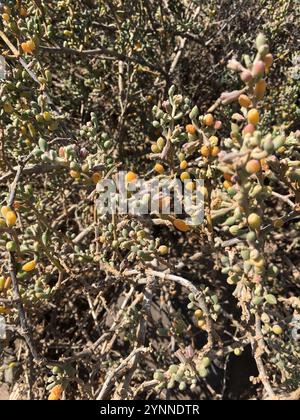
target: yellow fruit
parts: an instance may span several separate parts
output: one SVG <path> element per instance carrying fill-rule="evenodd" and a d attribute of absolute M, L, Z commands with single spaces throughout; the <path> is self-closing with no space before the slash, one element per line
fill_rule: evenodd
<path fill-rule="evenodd" d="M 211 148 L 209 146 L 205 145 L 201 147 L 201 155 L 204 157 L 209 157 L 211 152 Z"/>
<path fill-rule="evenodd" d="M 274 325 L 272 329 L 273 333 L 277 335 L 281 335 L 283 334 L 283 330 L 281 326 L 278 325 Z"/>
<path fill-rule="evenodd" d="M 243 94 L 241 95 L 240 96 L 238 100 L 241 107 L 249 108 L 250 107 L 252 103 L 250 99 L 247 95 Z"/>
<path fill-rule="evenodd" d="M 76 171 L 72 170 L 70 172 L 70 176 L 75 179 L 79 179 L 80 177 L 80 173 Z"/>
<path fill-rule="evenodd" d="M 47 111 L 43 113 L 43 116 L 44 120 L 48 122 L 52 120 L 52 116 L 50 112 Z"/>
<path fill-rule="evenodd" d="M 265 262 L 264 258 L 259 258 L 258 260 L 254 260 L 253 263 L 254 266 L 259 268 L 263 268 L 265 266 Z"/>
<path fill-rule="evenodd" d="M 186 127 L 186 131 L 187 133 L 192 135 L 196 134 L 196 129 L 192 124 L 188 124 Z"/>
<path fill-rule="evenodd" d="M 160 150 L 158 146 L 156 145 L 158 144 L 153 144 L 152 143 L 151 148 L 152 153 L 157 154 L 161 151 Z"/>
<path fill-rule="evenodd" d="M 253 159 L 249 161 L 248 162 L 246 165 L 246 171 L 250 174 L 254 174 L 260 171 L 261 169 L 261 165 L 260 161 Z"/>
<path fill-rule="evenodd" d="M 187 232 L 189 231 L 189 227 L 184 220 L 180 219 L 175 219 L 173 222 L 174 227 L 178 230 L 182 232 Z"/>
<path fill-rule="evenodd" d="M 24 52 L 30 54 L 35 50 L 36 46 L 34 41 L 32 40 L 28 40 L 28 41 L 21 44 L 21 47 Z"/>
<path fill-rule="evenodd" d="M 158 163 L 154 166 L 154 171 L 158 173 L 158 174 L 162 174 L 164 173 L 164 169 L 163 165 L 162 165 Z"/>
<path fill-rule="evenodd" d="M 258 214 L 254 213 L 253 213 L 249 215 L 248 219 L 248 223 L 251 228 L 251 229 L 256 230 L 260 228 L 261 224 L 262 221 L 260 216 Z"/>
<path fill-rule="evenodd" d="M 136 181 L 137 179 L 137 175 L 133 172 L 131 171 L 127 173 L 125 177 L 126 184 L 127 183 L 131 183 Z"/>
<path fill-rule="evenodd" d="M 10 227 L 14 226 L 17 220 L 17 217 L 14 211 L 9 210 L 6 214 L 5 217 L 6 223 L 8 227 Z"/>
<path fill-rule="evenodd" d="M 257 109 L 251 109 L 248 113 L 247 117 L 249 124 L 257 125 L 258 124 L 260 119 L 260 115 Z"/>
<path fill-rule="evenodd" d="M 242 355 L 243 351 L 241 348 L 235 348 L 234 351 L 235 356 L 239 357 L 240 356 Z"/>
<path fill-rule="evenodd" d="M 216 146 L 214 146 L 211 151 L 211 155 L 212 157 L 216 157 L 218 156 L 220 152 L 220 148 Z"/>
<path fill-rule="evenodd" d="M 35 260 L 33 260 L 23 265 L 22 268 L 23 271 L 28 272 L 33 271 L 36 267 L 37 264 Z"/>
<path fill-rule="evenodd" d="M 163 245 L 159 247 L 158 252 L 162 255 L 164 255 L 168 254 L 169 250 L 169 248 L 167 246 Z"/>
<path fill-rule="evenodd" d="M 190 179 L 190 174 L 187 172 L 183 172 L 180 176 L 181 181 L 184 182 L 186 180 Z"/>
<path fill-rule="evenodd" d="M 163 150 L 165 145 L 165 141 L 163 137 L 160 137 L 157 141 L 157 146 L 159 149 L 159 151 L 162 151 Z"/>
<path fill-rule="evenodd" d="M 180 169 L 183 170 L 187 169 L 188 165 L 188 162 L 185 160 L 183 160 L 180 164 Z"/>
<path fill-rule="evenodd" d="M 7 206 L 3 206 L 1 209 L 1 213 L 4 218 L 5 218 L 7 214 L 11 209 Z"/>
<path fill-rule="evenodd" d="M 266 65 L 267 70 L 269 70 L 272 65 L 274 60 L 272 54 L 268 54 L 264 57 L 264 61 Z"/>
<path fill-rule="evenodd" d="M 56 401 L 61 399 L 62 395 L 63 389 L 62 385 L 55 385 L 52 389 L 48 398 L 48 400 L 54 400 Z"/>
<path fill-rule="evenodd" d="M 2 14 L 2 18 L 5 22 L 9 22 L 10 18 L 10 17 L 8 13 L 4 13 Z"/>
<path fill-rule="evenodd" d="M 212 114 L 206 114 L 203 119 L 203 121 L 204 125 L 209 126 L 209 127 L 213 125 L 214 123 L 214 118 Z"/>
<path fill-rule="evenodd" d="M 233 185 L 232 182 L 225 180 L 223 184 L 223 185 L 226 190 L 230 189 Z"/>
<path fill-rule="evenodd" d="M 203 311 L 201 309 L 197 309 L 199 310 L 196 310 L 194 314 L 196 318 L 201 318 L 203 315 Z"/>
<path fill-rule="evenodd" d="M 92 176 L 91 179 L 94 184 L 97 184 L 101 179 L 101 174 L 99 172 L 95 172 Z"/>
<path fill-rule="evenodd" d="M 185 186 L 185 187 L 188 191 L 192 191 L 195 190 L 196 187 L 194 182 L 192 181 L 188 182 Z"/>
<path fill-rule="evenodd" d="M 266 88 L 267 86 L 266 81 L 262 79 L 263 80 L 258 81 L 255 87 L 255 96 L 256 96 L 258 100 L 262 100 L 264 97 L 266 92 Z"/>
<path fill-rule="evenodd" d="M 197 324 L 200 329 L 204 329 L 203 328 L 206 324 L 205 320 L 199 320 L 197 323 Z"/>

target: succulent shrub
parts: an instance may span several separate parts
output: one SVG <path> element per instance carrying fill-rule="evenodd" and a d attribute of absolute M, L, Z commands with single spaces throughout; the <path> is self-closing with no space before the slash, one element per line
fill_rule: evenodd
<path fill-rule="evenodd" d="M 297 27 L 292 31 L 294 2 L 259 1 L 249 9 L 248 2 L 218 2 L 206 1 L 142 2 L 89 0 L 83 3 L 68 0 L 35 2 L 29 1 L 7 1 L 1 8 L 0 38 L 4 72 L 0 85 L 0 183 L 1 205 L 0 230 L 0 380 L 10 383 L 13 395 L 28 388 L 30 398 L 66 399 L 175 398 L 219 399 L 228 398 L 299 399 L 299 265 L 300 170 L 299 91 L 299 53 L 295 44 Z M 118 178 L 120 171 L 125 173 L 126 197 L 134 204 L 131 187 L 142 177 L 148 185 L 159 179 L 167 187 L 183 184 L 191 198 L 190 211 L 179 215 L 165 192 L 157 196 L 158 208 L 150 214 L 104 214 L 99 211 L 100 181 Z M 233 377 L 242 362 L 249 372 L 246 388 L 234 392 Z M 194 201 L 199 184 L 203 205 Z M 148 207 L 149 195 L 143 194 L 142 203 Z M 226 25 L 216 31 L 222 18 Z"/>

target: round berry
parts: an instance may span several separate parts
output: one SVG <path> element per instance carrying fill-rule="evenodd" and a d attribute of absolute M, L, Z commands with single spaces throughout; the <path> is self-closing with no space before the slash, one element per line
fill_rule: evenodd
<path fill-rule="evenodd" d="M 209 146 L 205 145 L 204 144 L 201 148 L 201 155 L 204 157 L 209 157 L 211 152 L 211 148 Z"/>
<path fill-rule="evenodd" d="M 154 166 L 154 171 L 158 173 L 158 174 L 162 174 L 164 173 L 164 169 L 163 165 L 162 165 L 158 163 Z"/>
<path fill-rule="evenodd" d="M 193 126 L 195 125 L 189 124 L 186 127 L 186 132 L 191 135 L 195 135 L 196 133 L 196 128 Z"/>
<path fill-rule="evenodd" d="M 169 248 L 167 246 L 163 245 L 161 245 L 158 250 L 159 254 L 163 255 L 167 255 L 169 252 Z"/>
<path fill-rule="evenodd" d="M 180 164 L 180 169 L 183 170 L 187 169 L 188 165 L 188 162 L 185 160 L 183 160 Z"/>
<path fill-rule="evenodd" d="M 137 179 L 137 174 L 135 174 L 135 173 L 131 171 L 127 173 L 125 177 L 126 184 L 127 183 L 132 183 L 136 181 Z"/>
<path fill-rule="evenodd" d="M 249 111 L 247 116 L 248 122 L 249 124 L 253 124 L 255 126 L 259 123 L 260 117 L 260 115 L 257 109 L 254 108 Z"/>
<path fill-rule="evenodd" d="M 203 124 L 206 126 L 210 127 L 214 125 L 214 118 L 212 114 L 210 113 L 208 114 L 206 114 L 203 119 Z"/>
<path fill-rule="evenodd" d="M 8 227 L 10 227 L 14 226 L 17 220 L 17 216 L 16 216 L 15 212 L 10 210 L 10 211 L 7 212 L 5 216 L 6 223 Z"/>
<path fill-rule="evenodd" d="M 238 100 L 241 107 L 249 108 L 250 107 L 252 103 L 250 99 L 247 95 L 243 94 L 241 95 L 240 95 Z"/>
<path fill-rule="evenodd" d="M 184 182 L 185 180 L 189 180 L 190 178 L 190 174 L 187 172 L 183 172 L 180 176 L 181 181 Z"/>
<path fill-rule="evenodd" d="M 260 216 L 258 214 L 254 213 L 253 213 L 249 215 L 248 219 L 248 223 L 251 229 L 256 230 L 260 228 L 261 226 L 262 221 Z"/>
<path fill-rule="evenodd" d="M 261 165 L 260 161 L 256 160 L 257 159 L 253 159 L 249 161 L 248 162 L 246 165 L 246 171 L 250 174 L 254 174 L 258 173 L 261 169 Z"/>

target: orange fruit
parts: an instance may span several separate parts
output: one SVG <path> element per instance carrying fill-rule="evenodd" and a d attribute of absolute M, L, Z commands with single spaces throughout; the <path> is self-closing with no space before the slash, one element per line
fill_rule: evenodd
<path fill-rule="evenodd" d="M 186 160 L 183 160 L 180 164 L 180 168 L 181 170 L 185 170 L 188 166 L 188 164 Z"/>
<path fill-rule="evenodd" d="M 32 52 L 36 49 L 36 45 L 34 41 L 33 40 L 29 40 L 27 41 L 22 43 L 21 46 L 22 50 L 26 53 L 28 54 L 32 54 Z"/>
<path fill-rule="evenodd" d="M 53 387 L 48 398 L 48 400 L 56 400 L 56 401 L 61 399 L 62 395 L 63 389 L 62 385 L 58 384 Z"/>
<path fill-rule="evenodd" d="M 95 184 L 97 184 L 101 179 L 102 178 L 100 173 L 99 172 L 95 172 L 91 177 L 92 182 Z"/>
<path fill-rule="evenodd" d="M 11 209 L 7 206 L 3 206 L 1 209 L 1 213 L 4 218 L 6 217 L 6 215 L 10 210 Z"/>
<path fill-rule="evenodd" d="M 258 81 L 255 87 L 255 96 L 256 96 L 258 100 L 262 100 L 264 97 L 266 92 L 266 88 L 267 86 L 266 81 L 262 79 L 263 80 Z"/>
<path fill-rule="evenodd" d="M 9 22 L 10 18 L 9 14 L 7 13 L 3 13 L 2 16 L 3 21 L 8 22 Z"/>
<path fill-rule="evenodd" d="M 70 176 L 75 179 L 79 179 L 80 177 L 80 173 L 77 171 L 71 170 L 70 172 Z"/>
<path fill-rule="evenodd" d="M 133 172 L 131 171 L 127 173 L 125 177 L 126 184 L 127 183 L 131 183 L 136 181 L 137 179 L 137 175 Z"/>
<path fill-rule="evenodd" d="M 261 165 L 260 161 L 256 160 L 257 159 L 253 159 L 249 161 L 248 161 L 246 165 L 246 170 L 249 174 L 253 174 L 258 173 L 261 169 Z"/>
<path fill-rule="evenodd" d="M 180 219 L 175 219 L 173 222 L 174 227 L 178 230 L 182 232 L 187 232 L 189 231 L 189 227 L 184 220 Z"/>
<path fill-rule="evenodd" d="M 37 264 L 35 260 L 33 260 L 23 265 L 22 268 L 23 271 L 28 272 L 33 271 L 36 267 Z"/>
<path fill-rule="evenodd" d="M 162 174 L 164 173 L 164 169 L 163 165 L 162 165 L 158 163 L 154 166 L 154 171 L 158 173 L 158 174 Z"/>
<path fill-rule="evenodd" d="M 211 152 L 211 150 L 209 146 L 205 145 L 201 147 L 201 155 L 204 157 L 209 157 Z"/>
<path fill-rule="evenodd" d="M 180 176 L 181 181 L 184 182 L 186 180 L 190 179 L 190 174 L 187 172 L 183 172 Z"/>
<path fill-rule="evenodd" d="M 187 133 L 192 135 L 196 134 L 196 129 L 192 124 L 188 124 L 186 127 L 186 131 Z"/>
<path fill-rule="evenodd" d="M 17 220 L 17 217 L 14 211 L 9 210 L 6 214 L 5 217 L 6 223 L 8 227 L 10 227 L 14 226 Z"/>
<path fill-rule="evenodd" d="M 273 63 L 274 59 L 273 60 L 273 55 L 270 53 L 268 54 L 264 57 L 264 61 L 267 69 L 269 70 Z"/>
<path fill-rule="evenodd" d="M 218 146 L 214 146 L 211 151 L 211 155 L 212 157 L 216 157 L 218 156 L 220 152 L 220 148 Z"/>
<path fill-rule="evenodd" d="M 211 113 L 204 115 L 203 121 L 204 125 L 211 127 L 210 126 L 214 125 L 214 118 L 212 114 Z"/>
<path fill-rule="evenodd" d="M 238 100 L 241 107 L 249 108 L 250 107 L 252 103 L 250 99 L 247 95 L 243 94 L 241 95 L 240 95 Z"/>
<path fill-rule="evenodd" d="M 233 185 L 232 182 L 225 180 L 223 184 L 223 185 L 226 190 L 230 189 Z"/>

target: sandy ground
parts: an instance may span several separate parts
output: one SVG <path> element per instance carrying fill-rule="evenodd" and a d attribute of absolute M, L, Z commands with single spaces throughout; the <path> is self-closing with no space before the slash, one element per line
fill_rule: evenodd
<path fill-rule="evenodd" d="M 3 384 L 4 385 L 0 385 L 0 400 L 8 400 L 9 398 L 9 393 L 7 385 Z"/>

